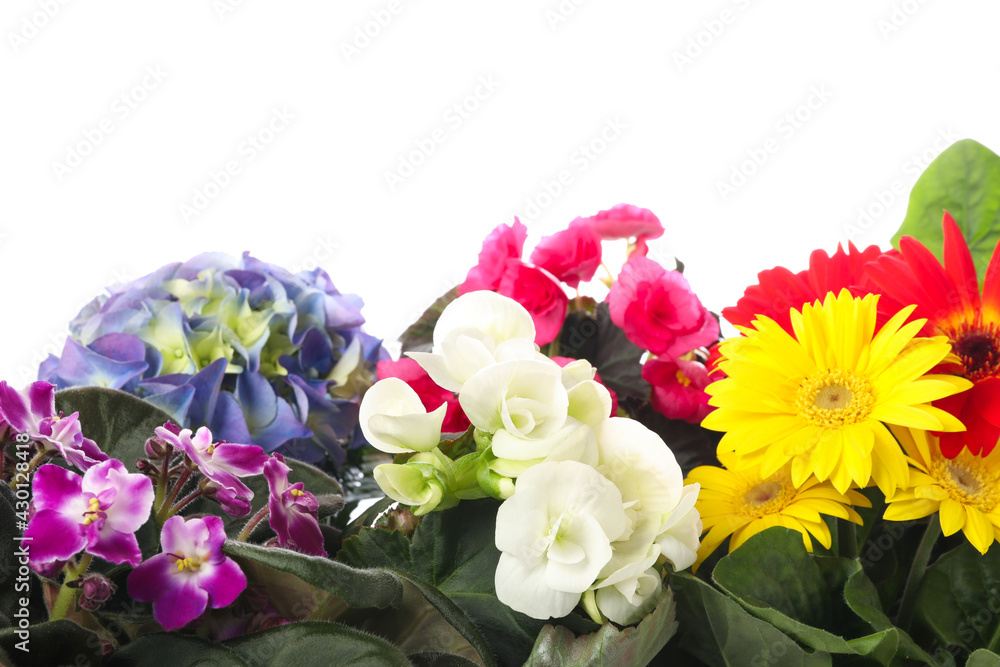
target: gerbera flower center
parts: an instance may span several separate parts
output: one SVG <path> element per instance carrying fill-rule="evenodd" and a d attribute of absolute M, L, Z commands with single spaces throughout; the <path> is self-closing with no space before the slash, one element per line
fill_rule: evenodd
<path fill-rule="evenodd" d="M 952 499 L 961 504 L 974 507 L 984 512 L 993 512 L 1000 502 L 1000 491 L 998 491 L 998 475 L 990 469 L 987 463 L 988 459 L 972 455 L 966 448 L 955 459 L 947 459 L 942 456 L 933 456 L 931 474 Z"/>
<path fill-rule="evenodd" d="M 995 325 L 991 323 L 984 326 L 973 327 L 969 324 L 964 324 L 959 331 L 953 333 L 950 337 L 953 342 L 953 349 L 955 353 L 961 360 L 965 370 L 966 377 L 975 381 L 1000 374 L 1000 336 Z"/>
<path fill-rule="evenodd" d="M 745 517 L 759 518 L 764 516 L 776 514 L 788 504 L 794 496 L 795 491 L 785 470 L 782 470 L 767 478 L 745 488 L 741 496 L 737 496 L 737 512 Z"/>
<path fill-rule="evenodd" d="M 864 421 L 868 418 L 875 399 L 868 382 L 845 370 L 836 369 L 818 372 L 801 383 L 796 400 L 796 404 L 800 415 L 814 425 L 835 428 Z"/>

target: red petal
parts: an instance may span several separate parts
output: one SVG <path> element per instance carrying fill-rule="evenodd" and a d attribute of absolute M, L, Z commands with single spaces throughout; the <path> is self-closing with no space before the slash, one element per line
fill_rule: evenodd
<path fill-rule="evenodd" d="M 943 249 L 945 270 L 951 279 L 964 308 L 970 308 L 979 309 L 980 300 L 978 279 L 972 256 L 966 241 L 953 217 L 945 210 L 943 220 L 944 242 Z"/>

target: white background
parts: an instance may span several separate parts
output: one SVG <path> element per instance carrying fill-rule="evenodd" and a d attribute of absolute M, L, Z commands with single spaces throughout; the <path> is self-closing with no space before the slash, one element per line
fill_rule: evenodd
<path fill-rule="evenodd" d="M 295 269 L 323 265 L 341 290 L 363 296 L 369 332 L 392 340 L 437 296 L 462 280 L 490 229 L 519 215 L 529 228 L 528 247 L 573 219 L 626 201 L 654 210 L 668 229 L 650 253 L 667 264 L 675 254 L 686 263 L 688 279 L 710 310 L 732 305 L 759 270 L 779 264 L 801 270 L 813 248 L 832 250 L 852 231 L 859 244 L 886 244 L 905 214 L 907 194 L 923 165 L 954 139 L 968 137 L 1000 150 L 997 26 L 1000 6 L 988 0 L 851 0 L 834 4 L 781 0 L 689 2 L 582 0 L 480 2 L 415 0 L 347 2 L 238 0 L 108 1 L 4 0 L 0 16 L 0 283 L 3 313 L 0 377 L 26 384 L 46 352 L 59 351 L 67 322 L 104 286 L 208 250 L 243 252 Z M 413 172 L 391 187 L 385 175 L 433 138 L 443 139 Z M 212 176 L 233 160 L 240 171 L 222 188 L 212 188 Z M 549 198 L 544 187 L 568 171 L 568 184 Z M 276 109 L 295 119 L 268 135 Z M 621 245 L 604 244 L 611 264 L 621 262 Z M 873 213 L 859 226 L 859 208 Z M 259 134 L 261 150 L 245 142 Z"/>

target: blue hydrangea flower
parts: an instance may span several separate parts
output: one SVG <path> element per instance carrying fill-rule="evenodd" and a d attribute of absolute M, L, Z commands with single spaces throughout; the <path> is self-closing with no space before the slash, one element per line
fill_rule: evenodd
<path fill-rule="evenodd" d="M 70 325 L 71 333 L 60 357 L 51 356 L 41 364 L 38 377 L 60 388 L 95 385 L 119 389 L 138 396 L 161 408 L 185 428 L 208 427 L 219 440 L 259 445 L 266 450 L 313 462 L 330 460 L 338 467 L 344 462 L 347 449 L 363 444 L 357 429 L 359 395 L 374 381 L 376 361 L 388 358 L 379 340 L 362 331 L 361 298 L 340 293 L 322 268 L 294 274 L 245 254 L 240 258 L 208 252 L 183 263 L 173 263 L 131 283 L 113 286 L 82 309 Z"/>

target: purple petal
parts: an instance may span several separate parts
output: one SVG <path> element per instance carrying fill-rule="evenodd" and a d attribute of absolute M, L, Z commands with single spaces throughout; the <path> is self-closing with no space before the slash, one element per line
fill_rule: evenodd
<path fill-rule="evenodd" d="M 24 533 L 25 541 L 29 546 L 31 562 L 46 563 L 57 560 L 67 560 L 86 547 L 87 541 L 80 529 L 82 518 L 82 511 L 75 519 L 70 516 L 51 509 L 43 509 L 35 512 L 30 520 Z"/>
<path fill-rule="evenodd" d="M 208 595 L 212 608 L 218 608 L 224 607 L 232 603 L 247 586 L 247 580 L 245 575 L 239 567 L 232 559 L 226 557 L 219 563 L 203 563 L 201 567 L 203 571 L 199 579 L 199 585 Z"/>
<path fill-rule="evenodd" d="M 210 481 L 205 487 L 213 491 L 212 498 L 221 505 L 224 511 L 228 514 L 235 517 L 240 517 L 245 516 L 250 513 L 252 506 L 244 491 L 239 489 L 230 489 Z"/>
<path fill-rule="evenodd" d="M 217 562 L 218 557 L 225 558 L 222 554 L 222 547 L 226 539 L 226 535 L 224 525 L 222 519 L 216 516 L 207 516 L 202 519 L 195 519 L 192 521 L 199 521 L 203 522 L 208 534 L 200 543 L 202 549 L 209 551 L 212 555 L 212 561 Z"/>
<path fill-rule="evenodd" d="M 280 498 L 281 496 L 288 487 L 288 473 L 292 470 L 284 461 L 284 457 L 280 454 L 274 454 L 265 464 L 263 468 L 263 473 L 268 483 L 271 498 Z"/>
<path fill-rule="evenodd" d="M 32 501 L 36 510 L 50 509 L 63 514 L 79 512 L 79 521 L 82 521 L 82 512 L 86 510 L 87 503 L 83 499 L 82 483 L 83 479 L 78 475 L 57 465 L 47 464 L 37 469 L 33 477 L 32 496 Z"/>
<path fill-rule="evenodd" d="M 121 462 L 115 459 L 109 459 L 93 467 L 84 474 L 82 485 L 82 491 L 86 493 L 92 493 L 96 495 L 109 488 L 116 488 L 110 477 L 114 471 L 123 472 L 128 472 Z"/>
<path fill-rule="evenodd" d="M 110 521 L 105 523 L 96 543 L 88 546 L 88 552 L 116 564 L 126 562 L 134 566 L 139 565 L 142 560 L 142 554 L 138 545 L 136 536 L 132 533 L 121 532 L 110 528 Z"/>
<path fill-rule="evenodd" d="M 260 446 L 230 443 L 226 442 L 215 446 L 211 459 L 213 467 L 230 472 L 238 476 L 258 475 L 262 473 L 269 457 Z"/>
<path fill-rule="evenodd" d="M 130 381 L 141 376 L 149 365 L 144 361 L 121 362 L 101 355 L 83 346 L 72 338 L 67 338 L 63 351 L 58 372 L 61 381 L 71 386 L 83 386 L 94 385 L 120 389 Z"/>
<path fill-rule="evenodd" d="M 21 393 L 9 386 L 6 381 L 0 381 L 0 412 L 11 426 L 20 433 L 26 433 L 37 428 L 37 422 L 29 412 L 29 407 Z"/>
<path fill-rule="evenodd" d="M 129 595 L 137 601 L 146 602 L 151 602 L 157 599 L 174 585 L 173 574 L 177 571 L 172 558 L 166 553 L 160 553 L 141 563 L 128 575 L 127 586 Z"/>
<path fill-rule="evenodd" d="M 123 469 L 115 469 L 108 474 L 108 482 L 116 488 L 117 492 L 114 504 L 107 510 L 108 520 L 108 525 L 111 529 L 125 533 L 132 534 L 148 520 L 154 499 L 154 492 L 151 480 L 145 475 L 129 473 Z"/>
<path fill-rule="evenodd" d="M 183 576 L 183 572 L 181 576 L 175 576 L 175 583 L 163 593 L 154 603 L 154 617 L 165 630 L 169 631 L 181 628 L 197 618 L 205 611 L 209 598 L 209 594 L 199 586 L 195 577 L 191 576 Z"/>
<path fill-rule="evenodd" d="M 230 392 L 220 392 L 211 421 L 209 425 L 216 437 L 229 442 L 253 442 L 243 413 L 235 397 Z"/>
<path fill-rule="evenodd" d="M 49 383 L 40 381 L 29 384 L 25 391 L 29 400 L 31 412 L 39 419 L 56 415 L 55 414 L 54 394 L 55 386 Z"/>
<path fill-rule="evenodd" d="M 67 461 L 79 469 L 85 472 L 95 465 L 102 462 L 109 460 L 108 455 L 100 450 L 96 443 L 92 440 L 87 438 L 83 438 L 78 448 L 65 448 L 59 451 Z"/>
<path fill-rule="evenodd" d="M 95 352 L 105 357 L 118 361 L 130 362 L 146 360 L 146 346 L 138 336 L 121 333 L 109 333 L 93 341 L 88 347 Z"/>
<path fill-rule="evenodd" d="M 312 328 L 306 334 L 303 340 L 302 345 L 298 352 L 298 357 L 303 367 L 308 370 L 317 373 L 312 377 L 328 375 L 333 366 L 333 345 L 328 334 L 323 330 L 316 328 Z"/>
<path fill-rule="evenodd" d="M 183 554 L 187 555 L 199 552 L 202 544 L 209 538 L 209 530 L 202 519 L 190 519 L 186 521 L 183 517 L 173 516 L 164 523 L 161 533 L 161 543 L 164 553 Z"/>
<path fill-rule="evenodd" d="M 310 555 L 323 556 L 327 555 L 317 517 L 313 514 L 297 511 L 293 508 L 288 513 L 288 541 L 294 550 Z"/>

